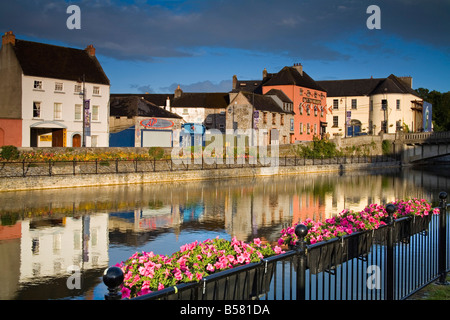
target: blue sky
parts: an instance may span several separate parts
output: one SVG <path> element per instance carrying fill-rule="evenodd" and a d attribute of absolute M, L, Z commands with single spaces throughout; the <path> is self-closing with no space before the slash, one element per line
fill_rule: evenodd
<path fill-rule="evenodd" d="M 450 0 L 431 0 L 427 1 L 407 0 L 373 1 L 337 0 L 164 0 L 155 1 L 137 0 L 82 0 L 78 1 L 32 0 L 1 0 L 0 5 L 0 32 L 13 31 L 17 38 L 84 49 L 89 44 L 96 46 L 97 56 L 110 80 L 112 93 L 172 93 L 178 83 L 185 92 L 230 91 L 233 74 L 240 79 L 261 79 L 264 67 L 270 72 L 277 72 L 285 66 L 302 63 L 306 72 L 316 80 L 325 80 L 386 77 L 392 74 L 399 76 L 413 76 L 413 88 L 422 87 L 443 92 L 450 91 Z M 81 8 L 81 30 L 69 30 L 65 24 L 70 15 L 65 11 L 73 3 Z M 369 5 L 378 5 L 381 11 L 381 29 L 368 30 L 366 22 L 371 15 L 366 12 Z"/>

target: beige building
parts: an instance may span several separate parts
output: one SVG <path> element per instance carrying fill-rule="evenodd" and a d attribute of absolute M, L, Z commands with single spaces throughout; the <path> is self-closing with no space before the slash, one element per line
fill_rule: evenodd
<path fill-rule="evenodd" d="M 412 90 L 412 77 L 397 77 L 391 74 L 389 77 L 377 79 L 372 78 L 368 79 L 325 81 L 318 81 L 319 84 L 327 90 L 327 108 L 332 112 L 327 114 L 327 119 L 330 136 L 336 136 L 349 137 L 367 134 L 372 135 L 383 133 L 394 133 L 400 131 L 419 132 L 423 130 L 423 117 L 422 113 L 423 101 L 416 91 Z"/>
<path fill-rule="evenodd" d="M 276 132 L 271 129 L 277 129 L 279 144 L 287 144 L 291 143 L 294 132 L 294 120 L 293 103 L 282 91 L 273 89 L 264 95 L 242 91 L 235 93 L 230 93 L 230 98 L 231 102 L 227 108 L 226 115 L 226 125 L 227 129 L 240 130 L 254 129 L 259 131 L 264 129 L 267 134 L 264 144 L 270 144 L 271 139 L 276 140 L 276 137 L 270 136 Z"/>

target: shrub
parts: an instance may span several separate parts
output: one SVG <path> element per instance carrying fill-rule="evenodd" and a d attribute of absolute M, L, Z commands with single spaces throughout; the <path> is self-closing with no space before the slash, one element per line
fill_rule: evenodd
<path fill-rule="evenodd" d="M 148 152 L 149 156 L 154 159 L 156 160 L 160 160 L 164 155 L 164 149 L 160 147 L 151 147 Z"/>
<path fill-rule="evenodd" d="M 16 160 L 19 158 L 20 154 L 20 153 L 17 147 L 10 145 L 6 146 L 3 146 L 1 151 L 0 154 L 0 158 L 7 160 Z"/>

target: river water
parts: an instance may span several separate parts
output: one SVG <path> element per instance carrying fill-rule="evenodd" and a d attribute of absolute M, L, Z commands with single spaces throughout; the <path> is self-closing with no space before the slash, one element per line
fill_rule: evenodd
<path fill-rule="evenodd" d="M 450 176 L 446 174 L 450 167 L 441 165 L 424 168 L 393 168 L 369 172 L 363 171 L 220 180 L 193 182 L 103 187 L 0 193 L 0 300 L 66 299 L 97 300 L 103 299 L 107 290 L 102 281 L 102 274 L 106 268 L 126 259 L 137 251 L 152 251 L 157 254 L 170 254 L 178 250 L 181 245 L 218 236 L 227 239 L 235 236 L 240 240 L 249 241 L 256 238 L 275 243 L 283 226 L 308 218 L 323 220 L 346 209 L 360 210 L 370 203 L 385 204 L 393 200 L 414 197 L 425 198 L 437 205 L 439 191 L 448 191 Z"/>

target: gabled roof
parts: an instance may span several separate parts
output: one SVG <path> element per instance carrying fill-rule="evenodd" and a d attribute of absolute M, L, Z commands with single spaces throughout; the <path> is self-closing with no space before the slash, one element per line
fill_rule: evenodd
<path fill-rule="evenodd" d="M 131 96 L 111 97 L 110 102 L 110 116 L 144 117 L 167 118 L 172 118 L 181 119 L 182 117 L 166 110 L 148 101 L 143 98 L 136 95 L 129 95 Z"/>
<path fill-rule="evenodd" d="M 246 98 L 253 106 L 255 110 L 271 112 L 276 113 L 292 113 L 282 109 L 282 107 L 278 104 L 276 102 L 270 95 L 262 95 L 254 93 L 241 91 L 241 95 L 242 93 Z"/>
<path fill-rule="evenodd" d="M 85 50 L 74 49 L 41 43 L 16 39 L 13 48 L 24 74 L 30 76 L 76 81 L 81 81 L 84 74 L 86 82 L 106 85 L 110 84 L 109 80 L 102 68 L 95 55 L 91 55 Z"/>
<path fill-rule="evenodd" d="M 301 86 L 302 87 L 322 91 L 326 91 L 322 86 L 310 77 L 307 73 L 303 71 L 302 74 L 294 67 L 284 67 L 282 70 L 272 76 L 270 80 L 265 83 L 264 86 L 291 85 Z"/>
<path fill-rule="evenodd" d="M 178 108 L 189 108 L 193 107 L 202 108 L 226 109 L 230 102 L 229 97 L 229 93 L 185 93 L 183 92 L 180 97 L 175 97 L 171 102 L 171 107 Z"/>
<path fill-rule="evenodd" d="M 264 95 L 274 95 L 278 97 L 282 102 L 287 103 L 293 103 L 293 101 L 281 90 L 275 89 L 271 89 Z"/>
<path fill-rule="evenodd" d="M 414 90 L 399 78 L 392 74 L 386 78 L 379 78 L 343 80 L 317 81 L 318 83 L 326 89 L 329 97 L 356 96 L 368 96 L 376 94 L 391 93 L 398 93 L 411 94 L 415 96 L 420 97 L 416 91 Z"/>
<path fill-rule="evenodd" d="M 167 99 L 168 97 L 171 101 L 175 95 L 171 94 L 154 94 L 146 93 L 144 94 L 111 94 L 111 97 L 130 97 L 134 96 L 138 97 L 143 98 L 147 101 L 152 103 L 158 106 L 166 106 Z"/>

